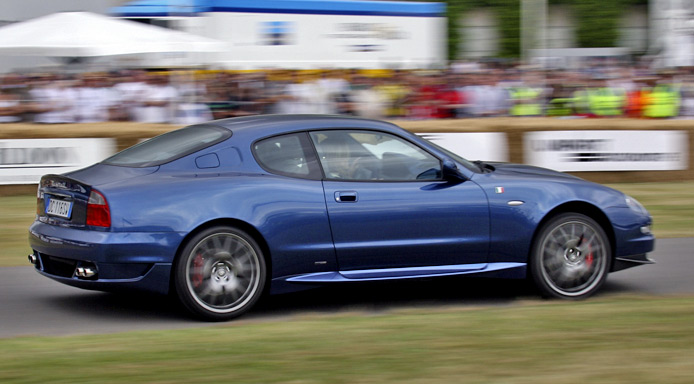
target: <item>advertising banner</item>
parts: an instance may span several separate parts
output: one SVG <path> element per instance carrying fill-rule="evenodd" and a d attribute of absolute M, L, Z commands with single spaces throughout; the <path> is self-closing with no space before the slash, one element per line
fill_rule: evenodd
<path fill-rule="evenodd" d="M 482 132 L 478 133 L 416 133 L 420 136 L 456 154 L 469 160 L 475 160 L 509 162 L 509 155 L 507 139 L 505 133 L 493 132 Z"/>
<path fill-rule="evenodd" d="M 551 131 L 529 132 L 524 134 L 524 155 L 526 164 L 563 171 L 575 172 L 588 171 L 643 171 L 666 170 L 684 170 L 688 168 L 688 135 L 686 131 L 607 131 Z"/>
<path fill-rule="evenodd" d="M 442 17 L 412 17 L 369 15 L 330 15 L 226 12 L 205 13 L 203 28 L 209 31 L 205 35 L 229 42 L 233 49 L 216 55 L 215 63 L 231 69 L 283 68 L 288 69 L 353 68 L 387 69 L 440 67 L 446 61 L 445 34 L 446 19 Z"/>
<path fill-rule="evenodd" d="M 22 139 L 0 140 L 0 184 L 34 184 L 39 182 L 41 176 L 45 174 L 58 174 L 80 169 L 102 160 L 115 153 L 115 139 L 79 138 L 73 139 Z"/>

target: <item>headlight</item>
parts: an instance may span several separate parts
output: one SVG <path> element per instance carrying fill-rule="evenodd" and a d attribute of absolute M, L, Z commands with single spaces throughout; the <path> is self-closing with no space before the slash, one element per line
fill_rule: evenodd
<path fill-rule="evenodd" d="M 642 204 L 632 197 L 625 195 L 625 200 L 628 207 L 633 211 L 644 215 L 649 216 L 649 214 L 645 207 Z"/>

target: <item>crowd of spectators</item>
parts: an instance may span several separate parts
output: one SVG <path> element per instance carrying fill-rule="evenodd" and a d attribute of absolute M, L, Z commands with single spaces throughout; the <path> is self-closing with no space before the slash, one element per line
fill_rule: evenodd
<path fill-rule="evenodd" d="M 694 117 L 694 72 L 688 69 L 656 73 L 644 66 L 593 65 L 579 70 L 542 70 L 509 65 L 486 65 L 478 63 L 456 63 L 447 70 L 391 71 L 330 70 L 320 71 L 298 71 L 276 70 L 244 72 L 221 71 L 159 72 L 132 70 L 74 75 L 51 73 L 22 74 L 14 73 L 0 75 L 0 122 L 71 123 L 121 121 L 152 123 L 190 124 L 219 118 L 272 113 L 344 114 L 373 118 L 431 119 L 509 116 L 548 116 L 568 118 L 587 117 L 684 118 Z"/>

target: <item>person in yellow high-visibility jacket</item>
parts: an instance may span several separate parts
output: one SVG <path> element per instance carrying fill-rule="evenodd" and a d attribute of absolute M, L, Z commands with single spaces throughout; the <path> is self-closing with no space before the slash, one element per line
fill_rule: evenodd
<path fill-rule="evenodd" d="M 542 90 L 538 88 L 524 87 L 515 87 L 509 89 L 512 105 L 509 112 L 511 116 L 542 116 L 542 104 L 541 102 Z"/>
<path fill-rule="evenodd" d="M 604 86 L 605 87 L 595 88 L 587 90 L 587 95 L 589 108 L 592 114 L 597 117 L 614 117 L 623 115 L 624 108 L 627 100 L 625 92 L 623 90 Z"/>
<path fill-rule="evenodd" d="M 678 116 L 681 102 L 681 97 L 679 87 L 673 84 L 658 84 L 651 88 L 646 94 L 644 101 L 643 116 L 647 118 L 670 118 Z"/>

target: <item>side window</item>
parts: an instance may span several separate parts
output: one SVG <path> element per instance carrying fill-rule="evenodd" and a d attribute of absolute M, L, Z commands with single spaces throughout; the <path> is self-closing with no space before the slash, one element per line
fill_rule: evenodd
<path fill-rule="evenodd" d="M 367 181 L 398 181 L 439 180 L 442 176 L 440 160 L 413 144 L 394 135 L 380 132 L 349 130 L 312 131 L 311 136 L 315 146 L 326 177 L 331 179 Z"/>
<path fill-rule="evenodd" d="M 273 137 L 261 140 L 255 143 L 253 147 L 254 156 L 260 165 L 266 170 L 271 173 L 292 177 L 303 178 L 320 179 L 320 171 L 312 153 L 309 141 L 305 133 L 291 134 Z"/>

